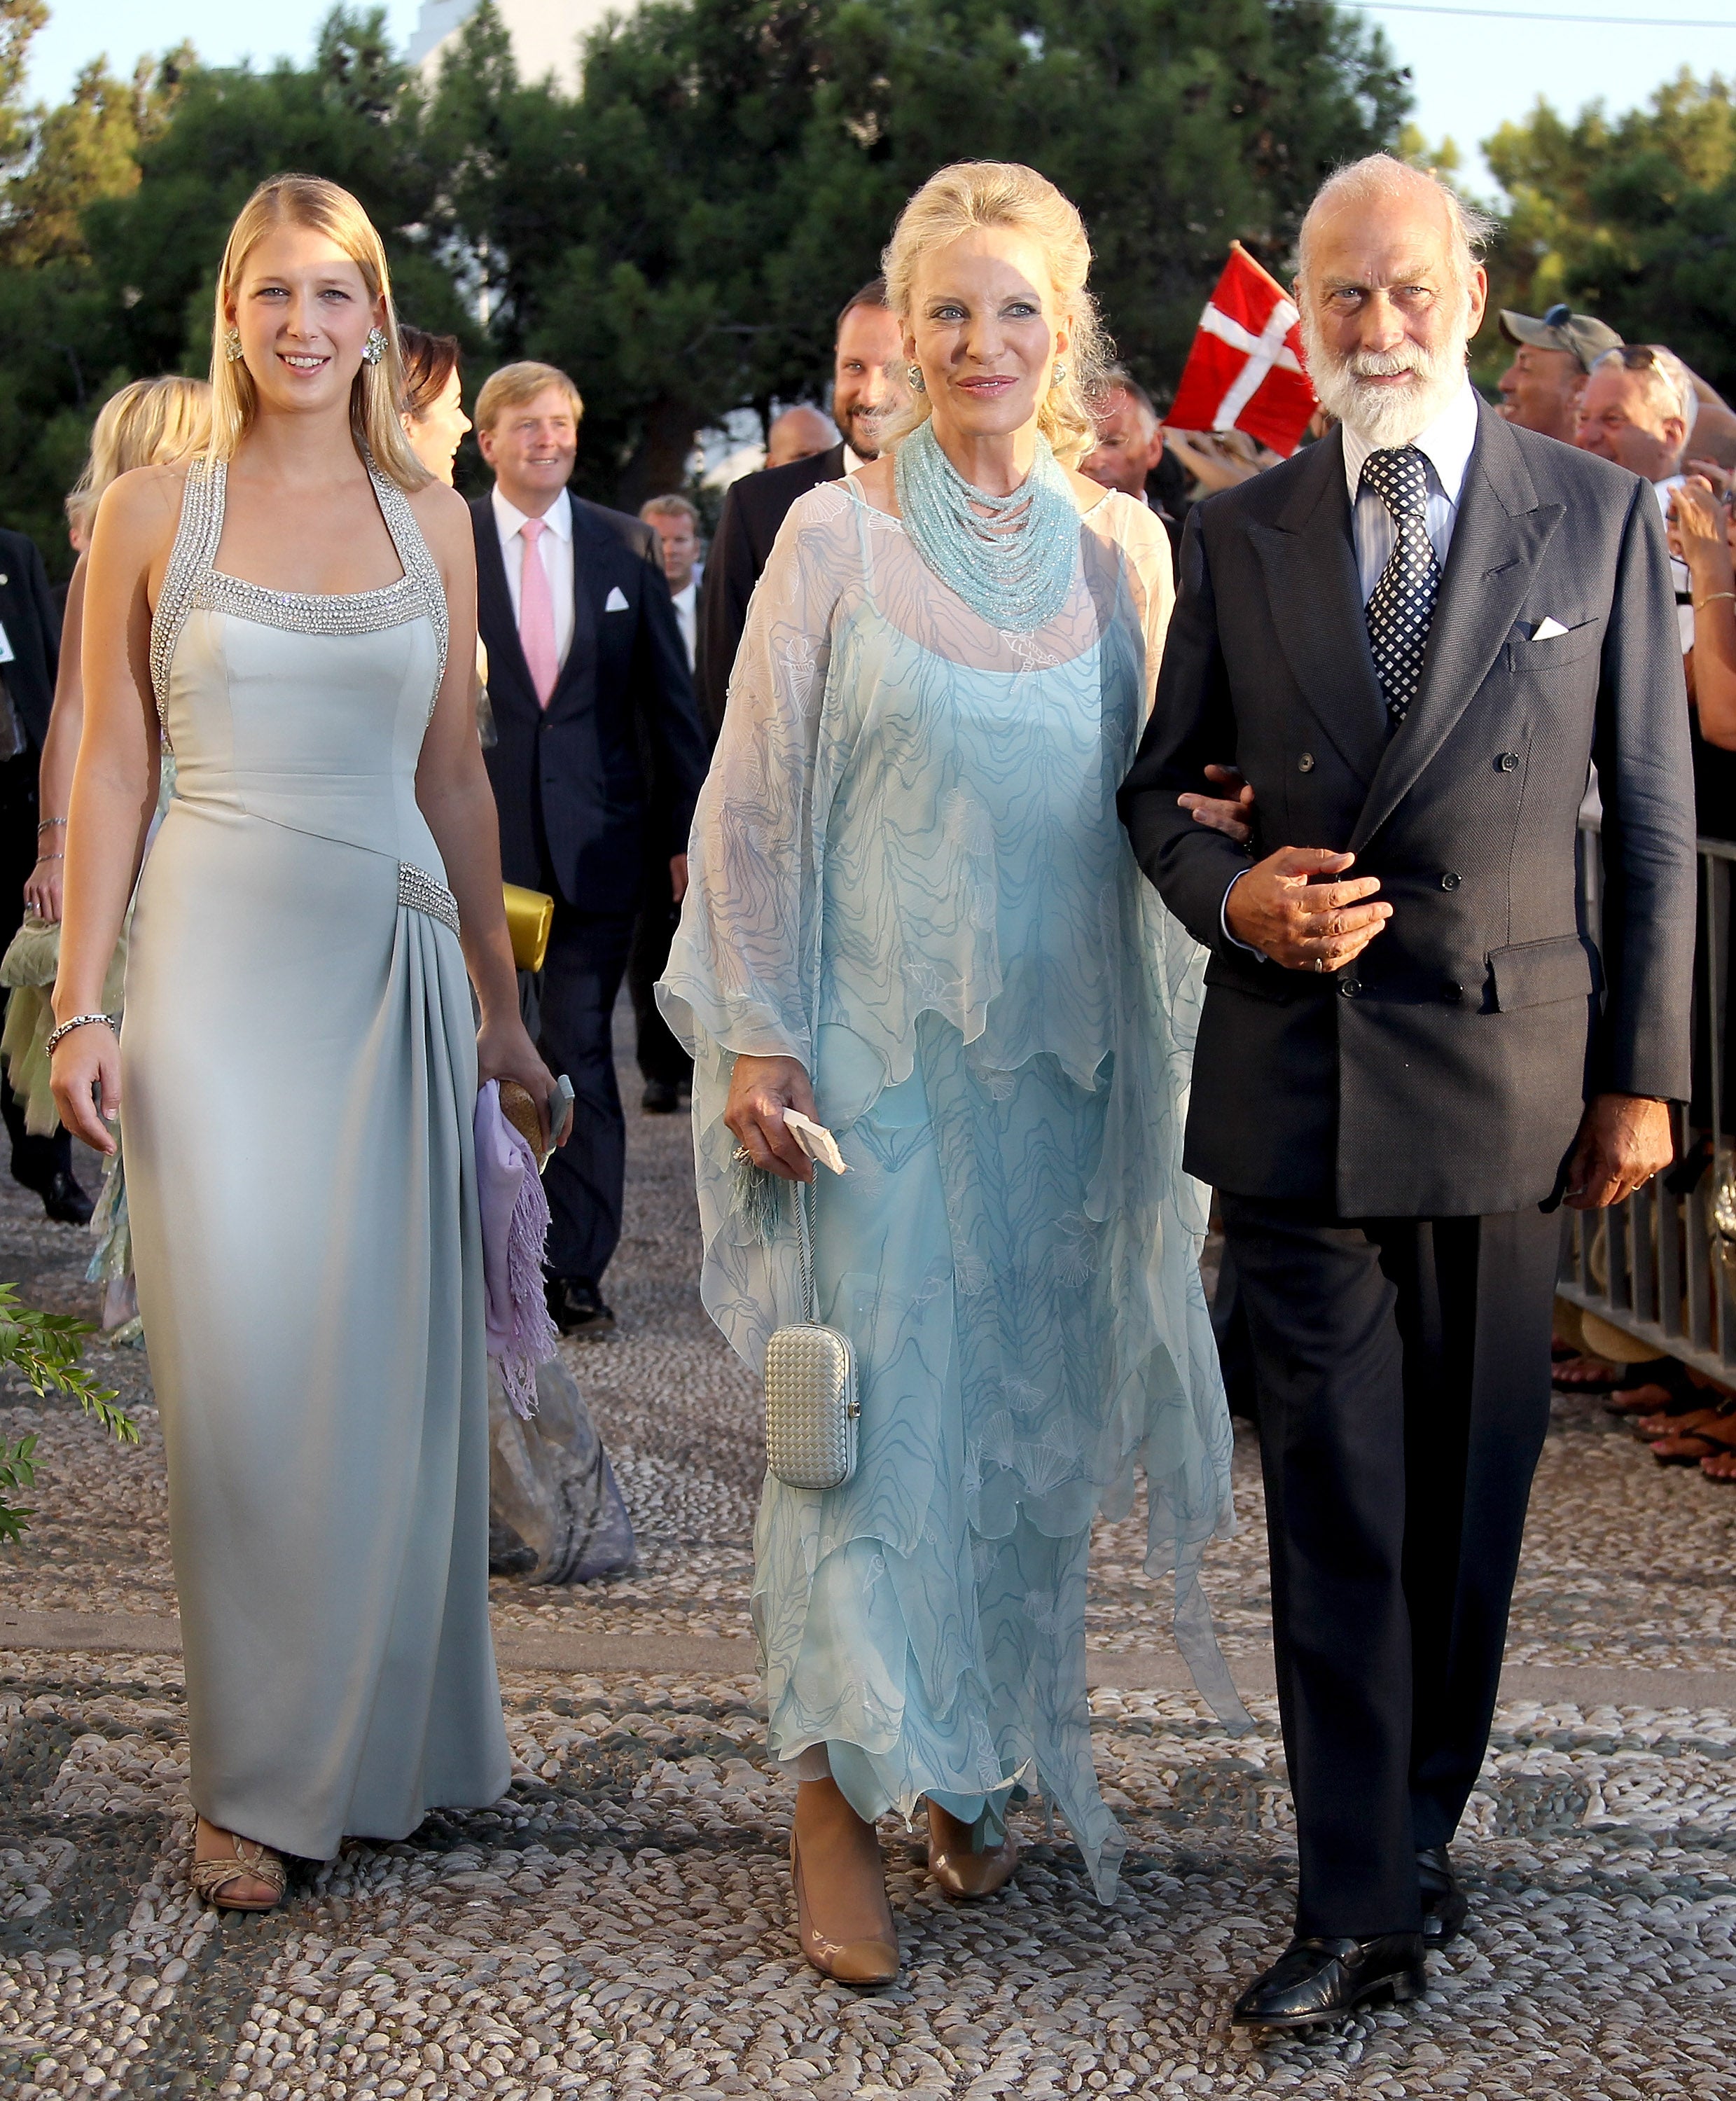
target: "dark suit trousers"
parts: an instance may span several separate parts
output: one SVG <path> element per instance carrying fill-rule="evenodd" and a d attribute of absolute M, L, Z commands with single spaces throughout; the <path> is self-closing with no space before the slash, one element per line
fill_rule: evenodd
<path fill-rule="evenodd" d="M 1417 1931 L 1420 1917 L 1415 1851 L 1450 1839 L 1480 1769 L 1492 1716 L 1531 1481 L 1548 1422 L 1551 1307 L 1561 1246 L 1561 1219 L 1534 1210 L 1485 1217 L 1339 1221 L 1309 1205 L 1220 1194 L 1225 1234 L 1256 1355 L 1280 1710 L 1301 1854 L 1298 1931 L 1334 1937 Z"/>
<path fill-rule="evenodd" d="M 620 1238 L 624 1185 L 625 1125 L 612 1054 L 612 1013 L 629 957 L 634 926 L 634 914 L 584 914 L 557 899 L 541 989 L 539 1048 L 552 1072 L 570 1076 L 576 1095 L 572 1130 L 567 1143 L 554 1154 L 544 1179 L 553 1219 L 547 1244 L 547 1267 L 553 1275 L 600 1281 Z"/>
<path fill-rule="evenodd" d="M 691 1082 L 692 1060 L 664 1021 L 656 1002 L 654 986 L 667 966 L 671 944 L 679 922 L 680 908 L 675 904 L 667 860 L 648 866 L 642 892 L 642 906 L 635 927 L 627 973 L 629 988 L 635 1016 L 637 1061 L 643 1080 L 682 1086 Z"/>
<path fill-rule="evenodd" d="M 38 850 L 38 778 L 41 754 L 33 748 L 9 760 L 0 761 L 0 950 L 9 942 L 24 918 L 23 886 L 30 875 Z M 63 1127 L 44 1137 L 26 1133 L 23 1104 L 14 1095 L 8 1080 L 0 1077 L 0 1109 L 11 1142 L 11 1173 L 24 1187 L 43 1194 L 56 1170 L 71 1171 L 71 1139 Z M 63 827 L 53 833 L 49 850 L 62 851 L 65 834 Z"/>

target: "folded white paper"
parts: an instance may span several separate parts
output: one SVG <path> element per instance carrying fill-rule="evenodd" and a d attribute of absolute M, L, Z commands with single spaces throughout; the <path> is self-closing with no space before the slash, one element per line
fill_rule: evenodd
<path fill-rule="evenodd" d="M 1551 617 L 1546 617 L 1534 628 L 1531 639 L 1541 640 L 1564 635 L 1569 631 L 1566 626 Z"/>
<path fill-rule="evenodd" d="M 841 1174 L 848 1170 L 832 1132 L 797 1111 L 786 1108 L 784 1117 L 787 1127 L 793 1133 L 799 1145 L 810 1158 L 828 1167 L 834 1174 Z"/>

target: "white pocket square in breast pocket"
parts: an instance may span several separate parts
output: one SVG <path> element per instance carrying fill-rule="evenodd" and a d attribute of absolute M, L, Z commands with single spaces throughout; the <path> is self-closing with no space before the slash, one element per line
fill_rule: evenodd
<path fill-rule="evenodd" d="M 1535 626 L 1530 639 L 1535 641 L 1540 641 L 1564 635 L 1569 631 L 1566 627 L 1552 617 L 1546 617 Z"/>
<path fill-rule="evenodd" d="M 617 586 L 611 589 L 606 599 L 603 609 L 606 613 L 629 610 L 629 603 L 622 590 Z M 1562 631 L 1558 629 L 1551 629 L 1555 632 Z"/>

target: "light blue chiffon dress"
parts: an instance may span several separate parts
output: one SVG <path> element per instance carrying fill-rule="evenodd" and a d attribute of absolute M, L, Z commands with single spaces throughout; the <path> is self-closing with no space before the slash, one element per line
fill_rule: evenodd
<path fill-rule="evenodd" d="M 690 848 L 691 887 L 660 997 L 673 1028 L 691 1048 L 705 1304 L 736 1350 L 758 1369 L 771 1331 L 800 1315 L 793 1209 L 783 1189 L 773 1228 L 746 1196 L 722 1117 L 735 1053 L 800 1059 L 849 1168 L 841 1179 L 820 1170 L 812 1210 L 819 1318 L 853 1340 L 862 1404 L 858 1472 L 837 1491 L 803 1493 L 767 1477 L 758 1527 L 753 1608 L 767 1670 L 771 1749 L 805 1776 L 828 1769 L 866 1818 L 934 1798 L 993 1842 L 1011 1798 L 1040 1792 L 1063 1814 L 1105 1898 L 1125 1843 L 1098 1789 L 1090 1750 L 1084 1629 L 1089 1528 L 1098 1513 L 1125 1514 L 1142 1471 L 1149 1497 L 1149 1569 L 1174 1578 L 1177 1635 L 1213 1705 L 1241 1718 L 1197 1579 L 1204 1545 L 1231 1529 L 1230 1432 L 1197 1264 L 1206 1197 L 1179 1164 L 1204 956 L 1139 874 L 1114 802 L 1142 729 L 1171 598 L 1169 547 L 1156 519 L 1116 494 L 1080 520 L 1079 568 L 1061 615 L 1027 635 L 991 629 L 924 564 L 900 522 L 871 507 L 849 480 L 815 489 L 791 511 L 755 595 Z"/>

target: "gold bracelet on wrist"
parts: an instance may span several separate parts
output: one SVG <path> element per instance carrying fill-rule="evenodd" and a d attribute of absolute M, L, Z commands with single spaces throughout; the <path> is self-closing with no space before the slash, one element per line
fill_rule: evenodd
<path fill-rule="evenodd" d="M 1693 602 L 1694 610 L 1698 611 L 1706 606 L 1720 600 L 1736 600 L 1736 590 L 1726 590 L 1706 595 L 1703 598 Z"/>

